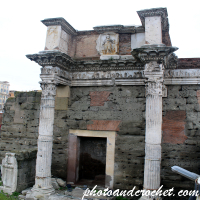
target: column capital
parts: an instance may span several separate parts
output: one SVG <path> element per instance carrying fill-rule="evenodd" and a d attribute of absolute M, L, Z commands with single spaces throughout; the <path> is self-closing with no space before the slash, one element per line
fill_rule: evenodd
<path fill-rule="evenodd" d="M 148 95 L 159 95 L 163 97 L 167 97 L 167 89 L 165 85 L 163 85 L 164 80 L 163 79 L 164 75 L 163 64 L 160 64 L 155 61 L 153 61 L 145 64 L 144 75 L 146 79 L 145 90 L 145 94 L 146 98 Z"/>
<path fill-rule="evenodd" d="M 159 44 L 161 45 L 144 45 L 139 48 L 133 49 L 133 51 L 131 53 L 135 59 L 139 61 L 144 63 L 148 63 L 154 61 L 158 62 L 156 63 L 161 63 L 165 65 L 166 65 L 167 60 L 168 56 L 178 49 L 177 47 L 169 47 L 163 44 Z"/>
<path fill-rule="evenodd" d="M 56 84 L 54 83 L 45 82 L 41 81 L 40 84 L 41 89 L 42 87 L 42 96 L 43 98 L 52 97 L 54 98 L 56 95 Z"/>

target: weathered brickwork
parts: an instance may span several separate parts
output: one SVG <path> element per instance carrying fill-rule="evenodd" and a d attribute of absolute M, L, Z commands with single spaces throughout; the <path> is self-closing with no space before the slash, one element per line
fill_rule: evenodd
<path fill-rule="evenodd" d="M 191 69 L 200 68 L 200 58 L 179 58 L 178 61 L 178 68 L 181 69 Z"/>
<path fill-rule="evenodd" d="M 131 55 L 131 34 L 120 34 L 119 37 L 119 55 Z"/>
<path fill-rule="evenodd" d="M 100 91 L 102 92 L 97 91 L 93 92 L 90 92 L 90 95 L 89 93 L 91 100 L 90 106 L 104 106 L 104 103 L 107 101 L 109 101 L 108 97 L 110 94 L 110 92 L 106 91 Z"/>
<path fill-rule="evenodd" d="M 197 98 L 199 106 L 200 106 L 200 90 L 197 90 Z"/>
<path fill-rule="evenodd" d="M 169 31 L 162 31 L 162 43 L 166 45 L 167 46 L 172 46 L 171 39 L 170 38 Z"/>
<path fill-rule="evenodd" d="M 163 143 L 179 144 L 183 144 L 187 138 L 187 137 L 185 134 L 185 121 L 186 115 L 185 111 L 167 111 L 166 115 L 163 118 L 163 124 L 162 128 L 163 132 Z"/>
<path fill-rule="evenodd" d="M 76 38 L 76 49 L 75 58 L 90 57 L 100 57 L 100 56 L 97 51 L 96 48 L 96 41 L 99 35 L 97 34 L 91 34 L 93 35 L 87 34 L 89 35 L 78 35 Z"/>
<path fill-rule="evenodd" d="M 162 147 L 161 178 L 161 182 L 166 188 L 170 188 L 175 187 L 176 190 L 185 189 L 193 189 L 194 186 L 192 182 L 185 178 L 171 171 L 171 167 L 175 165 L 182 167 L 190 171 L 200 174 L 200 149 L 199 145 L 200 133 L 200 109 L 197 96 L 200 86 L 198 85 L 182 86 L 179 85 L 175 86 L 168 86 L 168 94 L 167 98 L 163 98 L 163 140 Z M 179 136 L 181 138 L 175 138 L 175 136 Z M 168 133 L 168 137 L 166 137 L 166 133 Z M 174 122 L 174 127 L 171 126 Z M 178 197 L 175 198 L 178 199 Z"/>
<path fill-rule="evenodd" d="M 119 127 L 118 127 L 121 121 L 109 120 L 92 120 L 93 122 L 93 124 L 88 124 L 87 127 L 88 130 L 96 130 L 111 131 L 119 131 Z"/>

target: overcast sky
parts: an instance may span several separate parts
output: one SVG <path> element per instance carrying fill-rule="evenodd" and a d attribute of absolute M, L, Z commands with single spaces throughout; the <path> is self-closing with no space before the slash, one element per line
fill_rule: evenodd
<path fill-rule="evenodd" d="M 23 91 L 40 89 L 38 82 L 39 82 L 40 66 L 34 62 L 27 59 L 24 55 L 28 54 L 37 53 L 44 49 L 46 34 L 46 26 L 41 23 L 40 21 L 46 18 L 63 17 L 77 30 L 91 30 L 94 26 L 101 25 L 113 24 L 132 25 L 130 24 L 140 25 L 141 23 L 136 11 L 146 9 L 160 7 L 166 7 L 168 11 L 168 15 L 170 27 L 170 34 L 172 45 L 178 47 L 179 49 L 176 53 L 179 58 L 191 58 L 200 57 L 200 0 L 194 0 L 187 1 L 179 0 L 122 0 L 67 0 L 36 0 L 32 1 L 24 0 L 1 1 L 0 22 L 0 45 L 0 81 L 6 81 L 10 82 L 10 90 L 16 90 Z"/>

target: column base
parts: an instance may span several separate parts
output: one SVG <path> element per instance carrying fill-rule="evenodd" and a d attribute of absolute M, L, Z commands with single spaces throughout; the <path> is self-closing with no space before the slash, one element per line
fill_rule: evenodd
<path fill-rule="evenodd" d="M 47 188 L 39 188 L 33 187 L 31 191 L 26 194 L 26 200 L 36 200 L 40 199 L 44 200 L 48 200 L 48 197 L 53 194 L 55 193 L 55 189 L 52 187 L 54 186 Z"/>

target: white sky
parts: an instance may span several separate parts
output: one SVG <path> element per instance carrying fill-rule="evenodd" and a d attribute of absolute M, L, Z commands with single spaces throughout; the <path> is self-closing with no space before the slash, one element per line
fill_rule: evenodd
<path fill-rule="evenodd" d="M 32 1 L 26 0 L 10 0 L 1 2 L 0 17 L 0 45 L 0 81 L 6 81 L 10 82 L 10 90 L 17 90 L 22 91 L 40 89 L 39 83 L 40 66 L 26 58 L 25 55 L 36 53 L 44 49 L 46 33 L 46 26 L 41 23 L 40 21 L 46 18 L 63 17 L 77 30 L 91 30 L 95 26 L 99 25 L 116 24 L 129 25 L 131 24 L 140 25 L 141 23 L 136 11 L 146 9 L 160 7 L 167 7 L 170 27 L 170 34 L 172 45 L 178 47 L 179 49 L 176 53 L 179 58 L 191 58 L 200 57 L 200 0 L 192 0 L 188 1 L 184 0 L 125 0 L 121 1 L 113 0 L 56 0 L 36 0 Z"/>

